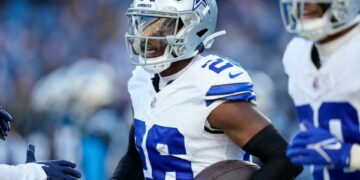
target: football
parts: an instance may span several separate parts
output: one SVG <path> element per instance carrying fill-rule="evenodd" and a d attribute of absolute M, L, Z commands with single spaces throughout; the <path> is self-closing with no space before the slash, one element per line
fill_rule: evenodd
<path fill-rule="evenodd" d="M 259 166 L 253 163 L 244 161 L 236 160 L 225 160 L 227 161 L 222 161 L 214 164 L 206 168 L 198 174 L 195 178 L 195 180 L 249 180 L 252 176 L 254 172 L 260 168 Z"/>

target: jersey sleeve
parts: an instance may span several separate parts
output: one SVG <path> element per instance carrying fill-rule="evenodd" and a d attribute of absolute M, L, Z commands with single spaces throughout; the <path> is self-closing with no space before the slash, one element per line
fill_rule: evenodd
<path fill-rule="evenodd" d="M 1 180 L 44 180 L 48 179 L 46 174 L 41 167 L 42 166 L 37 164 L 31 163 L 26 163 L 28 164 L 23 164 L 15 166 L 8 165 L 4 164 L 0 164 L 0 174 Z"/>
<path fill-rule="evenodd" d="M 205 92 L 206 90 L 205 97 L 206 106 L 209 106 L 215 102 L 237 101 L 254 102 L 256 101 L 256 97 L 253 88 L 253 84 L 251 79 L 247 72 L 236 62 L 226 58 L 222 58 L 217 56 L 211 56 L 207 62 L 206 60 L 207 65 L 203 66 L 202 67 L 208 81 L 203 81 L 207 82 Z"/>
<path fill-rule="evenodd" d="M 219 85 L 215 85 L 211 86 L 207 92 L 205 97 L 207 106 L 211 104 L 215 101 L 221 100 L 224 101 L 241 101 L 252 102 L 256 101 L 256 97 L 254 92 L 253 91 L 253 86 L 252 82 L 240 82 L 236 83 L 232 83 Z"/>

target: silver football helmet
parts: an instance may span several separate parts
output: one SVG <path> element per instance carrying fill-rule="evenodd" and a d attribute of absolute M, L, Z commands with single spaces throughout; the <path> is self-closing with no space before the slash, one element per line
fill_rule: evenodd
<path fill-rule="evenodd" d="M 226 33 L 223 31 L 215 33 L 218 10 L 216 0 L 134 0 L 132 6 L 127 10 L 127 15 L 129 19 L 129 30 L 125 35 L 127 44 L 127 48 L 130 60 L 132 64 L 143 66 L 145 70 L 151 73 L 159 73 L 169 68 L 172 62 L 187 59 L 195 56 L 205 48 L 210 48 L 215 37 Z"/>
<path fill-rule="evenodd" d="M 327 36 L 335 34 L 344 30 L 360 22 L 360 0 L 280 0 L 280 6 L 282 17 L 286 30 L 291 33 L 296 33 L 305 38 L 311 40 L 315 41 L 319 41 L 327 37 Z M 321 17 L 309 19 L 305 17 L 308 12 L 305 7 L 309 3 L 315 3 L 319 5 L 324 13 Z"/>

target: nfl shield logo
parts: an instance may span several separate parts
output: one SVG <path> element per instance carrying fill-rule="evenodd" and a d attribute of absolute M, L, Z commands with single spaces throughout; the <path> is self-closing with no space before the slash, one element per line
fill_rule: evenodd
<path fill-rule="evenodd" d="M 318 89 L 319 87 L 319 79 L 316 77 L 313 82 L 313 87 L 314 89 Z"/>
<path fill-rule="evenodd" d="M 156 98 L 152 98 L 154 99 L 152 100 L 150 105 L 151 109 L 155 108 L 156 104 Z"/>

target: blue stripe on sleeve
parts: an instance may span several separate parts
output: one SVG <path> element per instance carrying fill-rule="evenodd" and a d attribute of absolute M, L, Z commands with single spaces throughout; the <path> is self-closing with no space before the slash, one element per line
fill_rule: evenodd
<path fill-rule="evenodd" d="M 246 91 L 249 92 L 253 92 L 253 85 L 250 83 L 235 83 L 237 84 L 232 84 L 220 85 L 212 86 L 208 91 L 206 95 L 207 96 L 211 96 L 224 95 L 229 94 L 242 92 Z"/>
<path fill-rule="evenodd" d="M 206 106 L 208 106 L 212 104 L 214 102 L 218 100 L 233 101 L 245 101 L 249 102 L 255 100 L 256 100 L 256 95 L 255 97 L 254 93 L 250 92 L 248 93 L 241 94 L 230 96 L 229 96 L 217 99 L 211 100 L 206 100 Z"/>

